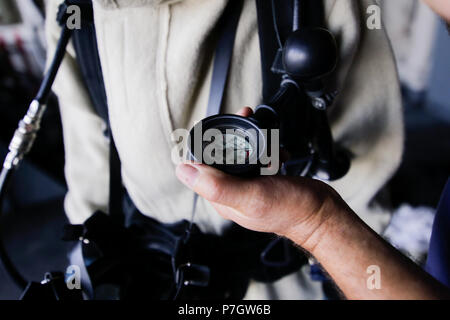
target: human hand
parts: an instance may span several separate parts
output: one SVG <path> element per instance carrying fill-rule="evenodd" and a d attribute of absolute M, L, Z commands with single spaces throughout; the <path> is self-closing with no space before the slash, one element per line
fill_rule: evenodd
<path fill-rule="evenodd" d="M 255 231 L 275 233 L 289 238 L 308 250 L 313 248 L 320 234 L 330 217 L 339 215 L 349 209 L 338 194 L 329 186 L 319 181 L 302 177 L 264 176 L 246 179 L 228 175 L 209 166 L 201 164 L 188 163 L 178 165 L 176 172 L 178 178 L 187 186 L 210 202 L 222 217 L 235 222 L 244 227 Z M 250 108 L 244 108 L 237 114 L 248 117 L 252 112 Z"/>

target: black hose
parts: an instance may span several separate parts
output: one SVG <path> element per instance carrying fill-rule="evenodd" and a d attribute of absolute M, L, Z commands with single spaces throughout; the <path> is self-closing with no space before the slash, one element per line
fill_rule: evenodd
<path fill-rule="evenodd" d="M 60 38 L 57 45 L 53 59 L 44 77 L 37 95 L 34 100 L 36 100 L 41 104 L 46 104 L 47 101 L 50 95 L 51 89 L 58 71 L 66 52 L 66 48 L 73 32 L 65 26 L 62 29 Z M 10 178 L 15 168 L 14 167 L 10 169 L 3 168 L 0 174 L 0 258 L 6 271 L 17 286 L 23 290 L 26 288 L 28 282 L 20 273 L 14 265 L 6 251 L 3 241 L 2 235 L 3 237 L 1 218 L 3 203 Z"/>
<path fill-rule="evenodd" d="M 72 34 L 72 30 L 68 29 L 67 27 L 63 27 L 61 33 L 53 59 L 50 66 L 47 71 L 42 82 L 39 90 L 35 98 L 39 103 L 44 104 L 47 102 L 50 92 L 58 71 L 66 52 L 66 48 L 70 39 Z"/>
<path fill-rule="evenodd" d="M 20 273 L 14 265 L 6 251 L 3 242 L 3 225 L 0 221 L 0 254 L 0 258 L 6 271 L 15 284 L 21 289 L 24 290 L 26 287 L 28 282 Z M 12 169 L 3 168 L 0 174 L 0 220 L 1 221 L 3 210 L 3 206 L 7 189 L 12 173 Z"/>

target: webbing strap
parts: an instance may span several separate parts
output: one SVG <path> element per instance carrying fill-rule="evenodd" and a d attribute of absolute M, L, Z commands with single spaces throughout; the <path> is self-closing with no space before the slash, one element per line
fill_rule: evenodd
<path fill-rule="evenodd" d="M 108 127 L 107 134 L 110 139 L 110 150 L 109 161 L 110 165 L 109 202 L 109 215 L 119 223 L 124 223 L 124 217 L 122 208 L 123 190 L 121 174 L 121 165 L 119 157 L 110 128 L 107 98 L 105 89 L 102 69 L 98 51 L 95 27 L 93 17 L 92 0 L 69 0 L 69 4 L 77 4 L 81 6 L 82 11 L 83 25 L 81 29 L 75 31 L 73 35 L 73 42 L 76 52 L 76 57 L 87 89 L 96 111 L 100 117 L 104 120 Z"/>
<path fill-rule="evenodd" d="M 216 47 L 214 61 L 210 92 L 207 111 L 207 116 L 215 115 L 220 113 L 222 108 L 223 100 L 233 53 L 233 49 L 238 25 L 243 5 L 243 0 L 237 0 L 233 1 L 230 1 L 225 10 L 223 15 L 220 20 L 218 25 L 219 33 L 219 39 Z"/>
<path fill-rule="evenodd" d="M 221 113 L 224 95 L 228 79 L 238 25 L 243 6 L 243 0 L 237 0 L 229 2 L 218 24 L 218 29 L 219 39 L 216 48 L 214 57 L 213 72 L 211 82 L 210 92 L 207 110 L 207 116 L 212 116 Z M 198 199 L 198 195 L 194 192 L 193 204 L 192 208 L 190 225 L 186 233 L 186 241 L 189 237 L 194 221 Z"/>

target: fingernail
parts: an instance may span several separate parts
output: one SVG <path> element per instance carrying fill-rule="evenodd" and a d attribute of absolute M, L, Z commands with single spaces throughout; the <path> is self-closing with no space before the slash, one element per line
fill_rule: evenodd
<path fill-rule="evenodd" d="M 179 180 L 189 187 L 193 187 L 197 178 L 199 174 L 199 173 L 198 169 L 191 165 L 187 164 L 182 164 L 178 166 L 176 170 L 176 174 Z"/>

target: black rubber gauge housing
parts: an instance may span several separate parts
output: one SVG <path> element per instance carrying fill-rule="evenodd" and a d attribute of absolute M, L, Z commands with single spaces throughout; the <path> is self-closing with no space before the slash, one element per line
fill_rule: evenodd
<path fill-rule="evenodd" d="M 264 165 L 260 160 L 263 155 L 268 155 L 267 151 L 270 144 L 267 133 L 261 129 L 257 120 L 251 117 L 246 118 L 238 115 L 224 114 L 226 115 L 217 115 L 206 118 L 196 124 L 191 130 L 189 135 L 188 146 L 191 159 L 197 162 L 207 164 L 229 174 L 242 176 L 255 175 L 259 175 L 259 169 Z"/>

